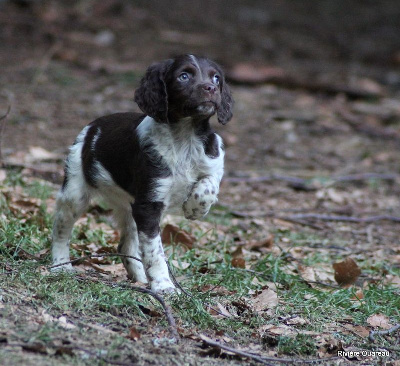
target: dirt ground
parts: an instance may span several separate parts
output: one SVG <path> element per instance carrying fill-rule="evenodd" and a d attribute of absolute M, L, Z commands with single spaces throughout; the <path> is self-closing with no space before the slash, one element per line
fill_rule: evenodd
<path fill-rule="evenodd" d="M 221 189 L 220 202 L 240 220 L 244 231 L 252 238 L 264 237 L 273 227 L 290 225 L 291 230 L 313 232 L 358 258 L 380 253 L 390 266 L 400 266 L 400 185 L 400 39 L 398 35 L 400 8 L 398 1 L 352 2 L 230 1 L 230 10 L 226 11 L 226 2 L 144 1 L 125 2 L 116 0 L 98 2 L 14 1 L 0 2 L 0 114 L 5 113 L 10 102 L 12 108 L 2 136 L 2 155 L 9 164 L 33 165 L 26 158 L 35 145 L 63 156 L 81 128 L 93 119 L 108 113 L 137 110 L 133 100 L 134 90 L 147 65 L 180 53 L 196 53 L 209 56 L 225 66 L 236 103 L 233 120 L 227 126 L 214 126 L 226 141 L 226 173 Z M 287 78 L 263 82 L 262 76 L 270 70 L 284 72 Z M 48 178 L 59 183 L 62 170 L 62 162 L 45 167 L 55 173 Z M 355 220 L 328 220 L 323 215 L 348 217 Z M 248 72 L 245 76 L 234 74 L 239 64 Z M 151 354 L 153 347 L 142 348 Z"/>

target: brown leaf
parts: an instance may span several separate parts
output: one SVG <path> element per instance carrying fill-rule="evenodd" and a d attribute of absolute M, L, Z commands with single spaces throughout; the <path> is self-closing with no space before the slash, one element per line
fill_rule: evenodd
<path fill-rule="evenodd" d="M 178 244 L 178 243 L 182 244 L 188 248 L 188 249 L 192 249 L 195 241 L 196 241 L 195 237 L 193 236 L 189 233 L 172 224 L 167 224 L 164 228 L 162 232 L 161 238 L 163 243 L 166 244 L 171 244 L 173 243 Z"/>
<path fill-rule="evenodd" d="M 265 310 L 275 308 L 278 304 L 278 297 L 276 292 L 270 289 L 266 289 L 261 291 L 252 301 L 254 309 L 256 312 L 260 312 Z"/>
<path fill-rule="evenodd" d="M 342 286 L 348 286 L 356 282 L 357 279 L 361 273 L 360 269 L 356 263 L 352 258 L 346 258 L 344 261 L 332 264 L 335 272 L 334 277 L 337 283 Z"/>
<path fill-rule="evenodd" d="M 270 234 L 272 235 L 270 235 L 262 240 L 256 241 L 251 241 L 247 243 L 246 248 L 249 250 L 259 250 L 263 248 L 269 249 L 270 248 L 274 245 L 274 235 Z"/>
<path fill-rule="evenodd" d="M 135 341 L 139 340 L 141 336 L 137 329 L 135 327 L 131 327 L 129 331 L 129 336 L 127 337 Z"/>
<path fill-rule="evenodd" d="M 245 266 L 246 262 L 245 262 L 244 258 L 239 257 L 231 259 L 231 263 L 232 267 L 239 268 L 243 268 L 244 270 Z"/>
<path fill-rule="evenodd" d="M 393 326 L 390 322 L 387 316 L 383 314 L 375 314 L 368 317 L 367 322 L 370 325 L 374 327 L 379 327 L 383 329 L 388 329 L 392 327 Z"/>
<path fill-rule="evenodd" d="M 344 328 L 349 331 L 358 335 L 363 338 L 366 338 L 369 334 L 369 330 L 365 327 L 359 325 L 355 325 L 355 326 L 351 324 L 344 324 L 343 327 Z"/>
<path fill-rule="evenodd" d="M 355 294 L 351 297 L 351 300 L 360 300 L 364 298 L 364 295 L 362 290 L 360 289 L 358 290 L 357 290 Z"/>

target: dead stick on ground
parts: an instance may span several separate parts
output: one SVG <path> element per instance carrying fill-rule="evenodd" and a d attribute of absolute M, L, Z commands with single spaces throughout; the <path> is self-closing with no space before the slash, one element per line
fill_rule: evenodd
<path fill-rule="evenodd" d="M 269 217 L 282 220 L 296 223 L 313 227 L 315 226 L 316 229 L 321 229 L 321 227 L 310 223 L 305 220 L 328 221 L 338 221 L 345 222 L 364 223 L 368 223 L 380 221 L 385 221 L 400 222 L 400 217 L 396 216 L 386 215 L 378 215 L 365 217 L 361 217 L 338 215 L 331 215 L 312 213 L 305 213 L 290 215 L 278 215 L 273 212 L 267 212 L 258 214 L 254 214 L 243 212 L 235 211 L 231 211 L 231 215 L 232 214 L 238 217 L 250 218 L 253 217 Z"/>
<path fill-rule="evenodd" d="M 176 340 L 178 342 L 180 338 L 176 325 L 174 317 L 173 318 L 171 307 L 167 304 L 165 302 L 162 296 L 159 295 L 151 290 L 131 285 L 123 284 L 117 284 L 118 287 L 127 288 L 132 290 L 135 291 L 147 294 L 153 297 L 160 303 L 164 310 L 165 315 L 169 324 L 170 332 L 172 335 Z"/>
<path fill-rule="evenodd" d="M 398 324 L 389 329 L 381 331 L 372 331 L 369 333 L 369 337 L 368 337 L 371 342 L 375 342 L 375 336 L 378 335 L 387 335 L 395 332 L 400 329 L 400 324 Z"/>
<path fill-rule="evenodd" d="M 184 289 L 176 279 L 172 270 L 168 262 L 166 262 L 167 264 L 170 276 L 175 286 L 183 293 L 188 297 L 191 299 L 195 298 L 188 292 Z M 213 307 L 209 304 L 208 303 L 204 303 L 205 306 L 210 309 L 214 311 L 218 314 L 224 317 L 229 318 L 229 316 L 228 316 L 217 309 Z"/>
<path fill-rule="evenodd" d="M 276 217 L 284 220 L 287 219 L 301 220 L 306 219 L 311 219 L 325 221 L 337 221 L 348 222 L 363 223 L 367 223 L 381 221 L 387 221 L 400 222 L 400 217 L 388 215 L 380 215 L 365 217 L 344 216 L 340 215 L 327 215 L 321 214 L 308 213 L 304 214 L 299 214 L 287 216 L 280 216 Z"/>
<path fill-rule="evenodd" d="M 289 176 L 275 175 L 268 176 L 248 177 L 227 177 L 223 179 L 223 182 L 234 183 L 259 183 L 273 181 L 284 181 L 293 184 L 297 184 L 306 186 L 311 184 L 310 183 L 317 178 L 302 179 L 302 178 Z M 399 179 L 400 179 L 400 175 L 393 173 L 378 173 L 371 172 L 367 173 L 357 173 L 344 176 L 330 177 L 325 178 L 329 182 L 329 185 L 340 183 L 349 182 L 359 182 L 372 179 L 393 181 Z"/>
<path fill-rule="evenodd" d="M 93 258 L 110 257 L 114 256 L 133 259 L 137 261 L 142 262 L 139 258 L 133 256 L 116 253 L 105 253 L 103 254 L 95 254 L 83 256 L 69 261 L 50 266 L 49 267 L 50 270 L 54 268 L 60 267 L 67 264 L 73 264 L 84 260 Z"/>
<path fill-rule="evenodd" d="M 321 363 L 327 360 L 321 359 L 311 359 L 307 360 L 297 359 L 291 359 L 270 357 L 266 357 L 252 353 L 253 352 L 240 350 L 225 345 L 215 341 L 203 335 L 199 335 L 203 342 L 210 346 L 225 350 L 231 352 L 240 356 L 249 358 L 260 363 L 267 365 L 271 365 L 272 364 L 267 362 L 271 362 L 294 363 L 317 363 L 317 362 Z M 339 357 L 333 357 L 328 359 L 329 361 L 339 359 Z"/>

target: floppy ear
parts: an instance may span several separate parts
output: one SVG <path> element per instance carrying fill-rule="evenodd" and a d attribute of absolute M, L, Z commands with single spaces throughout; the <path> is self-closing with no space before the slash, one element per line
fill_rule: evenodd
<path fill-rule="evenodd" d="M 232 111 L 234 103 L 230 90 L 228 85 L 226 84 L 225 79 L 223 79 L 221 93 L 221 104 L 219 108 L 217 110 L 217 114 L 218 120 L 220 123 L 224 125 L 230 121 L 232 117 Z"/>
<path fill-rule="evenodd" d="M 165 76 L 173 60 L 168 60 L 152 65 L 148 68 L 145 75 L 141 80 L 139 88 L 135 91 L 134 100 L 142 111 L 159 122 L 168 122 L 168 98 L 165 81 Z"/>

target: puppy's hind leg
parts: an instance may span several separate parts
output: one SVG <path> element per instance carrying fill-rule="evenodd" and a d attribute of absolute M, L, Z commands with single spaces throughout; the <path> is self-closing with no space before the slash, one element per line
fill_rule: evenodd
<path fill-rule="evenodd" d="M 74 144 L 70 147 L 70 151 L 66 162 L 65 171 L 65 177 L 63 185 L 57 196 L 56 208 L 52 236 L 52 256 L 53 266 L 70 261 L 69 250 L 69 241 L 73 225 L 80 216 L 84 213 L 88 206 L 89 202 L 89 189 L 85 179 L 82 164 L 82 150 L 88 127 L 85 127 L 78 136 Z M 53 271 L 62 270 L 72 270 L 72 265 L 69 263 L 62 266 L 54 267 Z"/>
<path fill-rule="evenodd" d="M 130 207 L 126 209 L 113 210 L 120 229 L 120 242 L 118 246 L 118 253 L 135 257 L 141 260 L 141 253 L 139 247 L 139 242 L 136 223 L 133 219 Z M 147 279 L 142 262 L 140 262 L 132 258 L 126 258 L 122 257 L 122 262 L 128 273 L 128 278 L 134 281 L 138 281 L 143 283 L 147 283 Z"/>
<path fill-rule="evenodd" d="M 87 209 L 89 202 L 89 197 L 85 186 L 80 179 L 76 176 L 72 176 L 65 180 L 63 187 L 58 194 L 52 235 L 52 256 L 53 266 L 70 261 L 69 248 L 69 242 L 72 229 L 74 224 L 77 220 Z M 61 270 L 72 271 L 72 265 L 70 263 L 53 268 L 52 271 L 57 271 Z"/>

